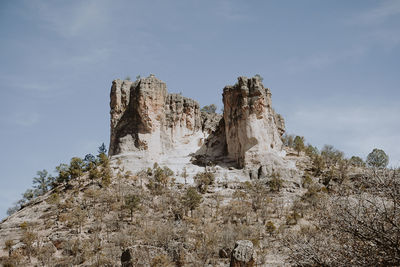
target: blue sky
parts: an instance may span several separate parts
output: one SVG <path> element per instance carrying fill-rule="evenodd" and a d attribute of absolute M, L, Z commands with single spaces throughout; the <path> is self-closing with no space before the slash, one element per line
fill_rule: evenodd
<path fill-rule="evenodd" d="M 274 108 L 285 117 L 288 132 L 305 136 L 307 141 L 319 147 L 330 143 L 348 156 L 357 155 L 364 158 L 375 147 L 384 149 L 389 155 L 393 166 L 400 166 L 400 104 L 400 1 L 321 1 L 317 0 L 291 1 L 229 1 L 225 0 L 145 1 L 13 1 L 1 0 L 0 5 L 0 143 L 2 150 L 0 157 L 0 218 L 5 216 L 6 211 L 31 184 L 36 171 L 43 169 L 51 171 L 61 162 L 68 162 L 71 157 L 94 153 L 100 144 L 109 140 L 109 91 L 113 79 L 153 73 L 167 84 L 169 92 L 180 92 L 199 101 L 201 105 L 215 103 L 221 108 L 222 88 L 228 84 L 234 84 L 238 75 L 252 76 L 257 73 L 264 77 L 264 86 L 271 88 Z"/>

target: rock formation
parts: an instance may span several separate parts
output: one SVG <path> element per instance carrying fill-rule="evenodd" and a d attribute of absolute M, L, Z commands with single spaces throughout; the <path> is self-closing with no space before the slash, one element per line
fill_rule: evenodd
<path fill-rule="evenodd" d="M 183 153 L 193 152 L 197 150 L 205 136 L 215 128 L 214 124 L 219 123 L 214 118 L 219 116 L 215 114 L 202 115 L 200 109 L 199 104 L 194 100 L 184 97 L 179 94 L 168 94 L 166 84 L 151 74 L 149 77 L 140 79 L 134 82 L 117 80 L 113 81 L 110 97 L 111 117 L 111 132 L 109 154 L 114 155 L 132 152 L 143 152 L 146 156 L 156 158 L 160 155 L 168 153 L 172 150 L 183 150 Z"/>
<path fill-rule="evenodd" d="M 238 77 L 238 83 L 233 86 L 226 86 L 223 92 L 224 114 L 226 140 L 228 157 L 234 159 L 240 167 L 256 164 L 263 160 L 263 155 L 270 152 L 278 152 L 282 151 L 282 146 L 281 135 L 284 131 L 284 123 L 282 117 L 273 111 L 271 101 L 271 94 L 269 89 L 264 87 L 260 80 L 256 77 L 249 79 L 245 77 Z"/>
<path fill-rule="evenodd" d="M 230 267 L 253 267 L 255 264 L 255 259 L 256 257 L 252 242 L 248 240 L 238 240 L 235 244 L 235 246 L 231 254 L 231 258 Z"/>
<path fill-rule="evenodd" d="M 284 119 L 273 110 L 271 102 L 271 93 L 269 89 L 264 87 L 258 77 L 251 78 L 239 77 L 237 83 L 232 86 L 226 86 L 223 91 L 223 98 L 224 108 L 223 115 L 201 112 L 199 105 L 196 101 L 184 97 L 179 94 L 168 94 L 165 83 L 157 79 L 153 74 L 148 77 L 140 79 L 134 82 L 117 80 L 113 82 L 111 93 L 111 136 L 109 154 L 114 155 L 134 153 L 142 153 L 141 158 L 156 161 L 160 159 L 160 155 L 178 155 L 182 158 L 192 155 L 192 162 L 200 165 L 217 164 L 247 169 L 251 178 L 264 176 L 273 172 L 274 166 L 280 164 L 282 149 L 281 137 L 285 130 Z"/>

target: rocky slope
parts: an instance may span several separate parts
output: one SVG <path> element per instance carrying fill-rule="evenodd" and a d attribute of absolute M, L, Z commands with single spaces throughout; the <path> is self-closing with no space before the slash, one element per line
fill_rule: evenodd
<path fill-rule="evenodd" d="M 306 190 L 300 186 L 303 169 L 296 168 L 296 162 L 310 163 L 307 157 L 286 156 L 281 139 L 284 129 L 284 119 L 272 109 L 270 89 L 264 87 L 258 78 L 239 77 L 235 85 L 225 87 L 223 91 L 224 110 L 222 115 L 202 112 L 198 103 L 179 94 L 169 94 L 165 83 L 151 75 L 136 81 L 115 80 L 112 85 L 110 97 L 111 130 L 109 154 L 110 160 L 108 165 L 88 168 L 84 174 L 58 186 L 25 206 L 0 224 L 0 246 L 8 248 L 0 254 L 6 260 L 7 255 L 21 266 L 39 264 L 47 266 L 119 266 L 148 266 L 155 262 L 161 262 L 159 266 L 226 266 L 231 262 L 232 266 L 277 266 L 284 265 L 284 257 L 274 229 L 285 224 L 293 201 Z M 187 206 L 191 187 L 201 192 L 201 203 L 192 209 Z M 136 195 L 139 204 L 131 211 L 129 207 Z M 111 183 L 106 182 L 104 175 L 111 175 Z M 268 223 L 271 229 L 264 227 Z"/>

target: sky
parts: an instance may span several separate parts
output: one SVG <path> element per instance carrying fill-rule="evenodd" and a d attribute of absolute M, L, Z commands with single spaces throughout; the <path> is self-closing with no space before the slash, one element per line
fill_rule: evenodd
<path fill-rule="evenodd" d="M 5 218 L 7 209 L 32 185 L 32 180 L 38 170 L 46 169 L 51 173 L 59 163 L 68 163 L 70 158 L 96 152 L 101 143 L 109 144 L 109 94 L 112 81 L 118 78 L 155 75 L 166 83 L 169 92 L 179 92 L 198 101 L 201 106 L 213 103 L 222 109 L 222 87 L 236 82 L 238 76 L 253 76 L 259 73 L 264 79 L 264 86 L 271 89 L 273 106 L 285 118 L 287 133 L 304 136 L 307 142 L 320 148 L 329 143 L 349 157 L 355 155 L 365 158 L 375 148 L 383 149 L 390 156 L 390 166 L 400 167 L 400 87 L 400 1 L 344 0 L 331 1 L 309 0 L 242 1 L 214 0 L 143 0 L 128 1 L 84 0 L 80 1 L 0 0 L 0 143 L 2 150 L 0 157 L 0 218 Z"/>

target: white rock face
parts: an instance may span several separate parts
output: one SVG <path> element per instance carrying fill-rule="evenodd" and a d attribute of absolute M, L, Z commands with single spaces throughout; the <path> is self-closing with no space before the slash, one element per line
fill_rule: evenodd
<path fill-rule="evenodd" d="M 184 167 L 189 174 L 189 178 L 197 172 L 204 171 L 204 167 L 210 165 L 222 167 L 217 172 L 225 176 L 233 176 L 223 171 L 228 169 L 231 173 L 233 168 L 240 168 L 243 175 L 234 174 L 237 179 L 256 179 L 266 177 L 278 170 L 287 170 L 290 164 L 282 159 L 284 155 L 281 138 L 284 131 L 284 119 L 272 109 L 270 89 L 264 87 L 258 78 L 239 77 L 236 85 L 225 87 L 223 93 L 224 115 L 210 114 L 200 111 L 199 104 L 195 101 L 177 94 L 168 94 L 166 84 L 158 79 L 153 75 L 133 82 L 117 80 L 113 82 L 110 96 L 111 118 L 111 133 L 109 154 L 115 158 L 121 159 L 129 170 L 135 171 L 152 166 L 156 162 L 161 165 L 170 167 L 174 172 L 182 172 Z"/>
<path fill-rule="evenodd" d="M 250 165 L 259 164 L 265 160 L 264 155 L 277 154 L 282 151 L 282 146 L 281 135 L 278 129 L 277 117 L 271 106 L 271 94 L 268 88 L 264 88 L 260 80 L 256 77 L 249 79 L 245 77 L 238 77 L 238 83 L 233 86 L 228 86 L 224 88 L 223 96 L 226 139 L 228 156 L 236 161 L 239 166 L 242 167 Z"/>
<path fill-rule="evenodd" d="M 186 156 L 198 150 L 204 140 L 210 132 L 202 129 L 208 129 L 203 121 L 199 105 L 196 101 L 182 96 L 178 94 L 168 94 L 166 84 L 158 79 L 153 74 L 148 77 L 138 80 L 134 82 L 117 80 L 113 82 L 110 96 L 111 100 L 110 104 L 111 110 L 111 133 L 109 153 L 111 156 L 125 154 L 134 152 L 139 156 L 152 161 L 157 161 L 165 155 L 171 156 L 178 154 L 182 156 Z"/>

